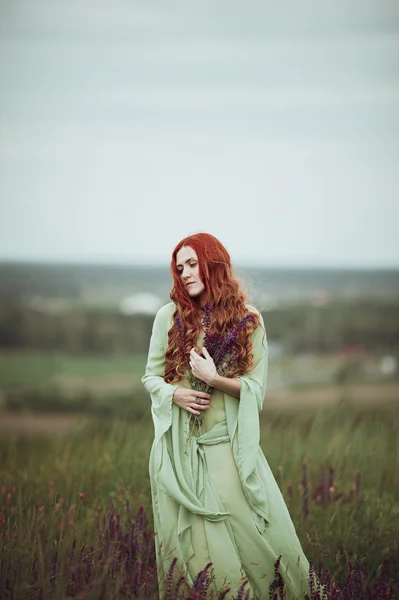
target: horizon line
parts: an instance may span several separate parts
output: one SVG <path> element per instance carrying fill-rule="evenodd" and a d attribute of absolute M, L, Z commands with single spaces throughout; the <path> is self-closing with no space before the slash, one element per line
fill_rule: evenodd
<path fill-rule="evenodd" d="M 148 261 L 135 259 L 127 260 L 85 259 L 86 260 L 59 258 L 55 259 L 47 258 L 0 258 L 0 266 L 8 265 L 77 266 L 120 267 L 165 268 L 169 269 L 169 261 L 165 262 L 159 261 Z M 262 262 L 249 259 L 243 259 L 232 261 L 232 267 L 245 268 L 286 269 L 310 269 L 359 270 L 368 270 L 372 269 L 383 270 L 399 270 L 399 264 L 380 263 L 374 264 L 356 264 L 318 263 L 314 264 L 306 263 L 301 264 L 284 262 Z"/>

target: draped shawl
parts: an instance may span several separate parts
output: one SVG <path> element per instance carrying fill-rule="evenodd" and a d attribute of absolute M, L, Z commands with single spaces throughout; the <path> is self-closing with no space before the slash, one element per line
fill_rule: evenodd
<path fill-rule="evenodd" d="M 182 451 L 187 435 L 188 413 L 172 402 L 172 396 L 179 384 L 169 384 L 164 381 L 165 355 L 168 343 L 168 331 L 173 325 L 173 318 L 176 308 L 172 302 L 160 308 L 154 320 L 146 369 L 142 382 L 152 398 L 151 409 L 155 432 L 150 459 L 150 477 L 154 499 L 160 489 L 175 500 L 179 506 L 177 527 L 184 560 L 188 560 L 192 554 L 189 531 L 193 515 L 200 515 L 211 521 L 226 519 L 229 513 L 225 512 L 207 474 L 202 445 L 208 443 L 230 443 L 245 496 L 251 508 L 256 527 L 262 534 L 269 522 L 269 514 L 265 478 L 270 472 L 260 449 L 259 413 L 262 408 L 266 390 L 268 363 L 267 340 L 263 319 L 259 313 L 259 325 L 251 334 L 253 358 L 253 367 L 245 375 L 237 377 L 241 383 L 239 400 L 224 392 L 226 420 L 199 437 L 190 439 L 188 451 Z M 255 308 L 247 306 L 250 312 L 257 312 Z"/>

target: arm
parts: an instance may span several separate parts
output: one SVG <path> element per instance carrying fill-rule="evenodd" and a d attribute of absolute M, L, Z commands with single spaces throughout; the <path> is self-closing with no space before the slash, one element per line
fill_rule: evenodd
<path fill-rule="evenodd" d="M 215 377 L 209 382 L 209 385 L 214 388 L 224 392 L 237 399 L 241 398 L 240 397 L 240 392 L 241 384 L 239 379 L 235 378 L 231 378 L 222 376 L 216 373 Z"/>
<path fill-rule="evenodd" d="M 267 384 L 268 366 L 268 349 L 266 332 L 262 315 L 260 315 L 259 324 L 257 328 L 251 333 L 252 348 L 253 356 L 253 365 L 250 371 L 237 378 L 241 381 L 240 400 L 246 397 L 248 391 L 250 391 L 257 404 L 259 413 L 263 406 L 263 402 L 265 397 Z"/>
<path fill-rule="evenodd" d="M 168 414 L 172 402 L 178 406 L 198 416 L 202 410 L 206 410 L 209 406 L 210 395 L 204 392 L 196 391 L 190 388 L 183 387 L 179 384 L 169 384 L 164 381 L 165 359 L 165 355 L 167 344 L 167 336 L 169 328 L 169 321 L 164 313 L 167 306 L 160 309 L 155 318 L 151 338 L 145 375 L 140 379 L 151 396 L 153 408 L 160 416 Z M 200 397 L 202 404 L 197 404 Z"/>
<path fill-rule="evenodd" d="M 210 386 L 224 392 L 237 399 L 241 398 L 241 379 L 245 378 L 246 382 L 250 382 L 250 385 L 259 390 L 262 404 L 266 387 L 267 367 L 267 349 L 266 334 L 262 317 L 260 316 L 259 326 L 251 333 L 251 340 L 253 348 L 254 365 L 250 371 L 243 376 L 237 377 L 225 377 L 218 374 L 212 358 L 205 347 L 202 351 L 205 358 L 201 357 L 193 348 L 190 353 L 190 365 L 195 376 L 204 381 Z"/>
<path fill-rule="evenodd" d="M 146 390 L 150 393 L 155 412 L 166 413 L 170 408 L 173 394 L 178 385 L 168 384 L 164 380 L 165 355 L 169 322 L 169 316 L 167 311 L 172 309 L 168 305 L 161 308 L 155 317 L 151 336 L 147 363 L 145 373 L 141 380 Z"/>
<path fill-rule="evenodd" d="M 240 381 L 236 378 L 225 377 L 218 374 L 212 358 L 205 347 L 203 347 L 202 352 L 205 358 L 201 357 L 193 348 L 190 352 L 190 365 L 193 375 L 206 383 L 211 387 L 224 392 L 238 399 L 240 398 Z"/>

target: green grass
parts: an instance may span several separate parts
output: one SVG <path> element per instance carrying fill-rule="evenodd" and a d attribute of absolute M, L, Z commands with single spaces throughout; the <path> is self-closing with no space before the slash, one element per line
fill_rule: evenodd
<path fill-rule="evenodd" d="M 351 561 L 361 560 L 369 584 L 375 581 L 381 561 L 387 557 L 390 577 L 399 584 L 399 435 L 399 417 L 395 407 L 360 410 L 349 405 L 343 404 L 335 408 L 280 412 L 266 407 L 261 417 L 262 447 L 283 493 L 307 557 L 317 564 L 321 561 L 339 578 L 345 572 L 346 552 Z M 90 544 L 96 534 L 96 526 L 109 511 L 110 499 L 114 502 L 116 511 L 123 516 L 127 499 L 135 511 L 142 505 L 151 519 L 151 503 L 148 473 L 148 459 L 153 436 L 152 424 L 148 418 L 137 422 L 86 419 L 66 437 L 24 438 L 4 434 L 0 441 L 0 478 L 1 482 L 0 517 L 6 540 L 2 550 L 4 559 L 18 562 L 15 585 L 21 590 L 28 580 L 33 556 L 43 556 L 51 552 L 68 553 L 72 538 L 77 537 L 77 546 Z M 334 490 L 327 493 L 324 505 L 318 487 L 331 466 L 334 470 Z M 309 481 L 309 515 L 304 515 L 302 477 L 305 464 Z M 59 589 L 54 598 L 64 597 Z"/>
<path fill-rule="evenodd" d="M 120 381 L 137 385 L 144 372 L 147 356 L 143 354 L 135 355 L 85 355 L 70 355 L 57 352 L 51 353 L 35 353 L 13 352 L 0 354 L 0 389 L 31 389 L 50 386 L 55 382 L 67 385 L 69 381 L 78 379 L 86 382 L 109 381 Z M 336 374 L 342 367 L 342 359 L 336 355 L 299 355 L 292 357 L 271 358 L 269 362 L 269 381 L 272 386 L 277 382 L 279 386 L 283 382 L 293 388 L 299 389 L 312 386 L 329 385 L 335 382 Z M 364 361 L 365 369 L 369 374 L 365 377 L 360 373 L 354 372 L 348 382 L 377 381 L 383 383 L 384 379 L 376 374 L 370 375 L 376 359 L 369 357 Z M 390 376 L 385 382 L 394 380 Z"/>
<path fill-rule="evenodd" d="M 57 377 L 68 378 L 79 378 L 87 380 L 94 380 L 110 378 L 122 378 L 133 383 L 143 374 L 146 362 L 146 356 L 142 355 L 125 356 L 105 355 L 90 356 L 86 355 L 71 356 L 58 353 L 17 353 L 4 354 L 0 356 L 0 388 L 16 387 L 27 388 L 50 385 Z"/>

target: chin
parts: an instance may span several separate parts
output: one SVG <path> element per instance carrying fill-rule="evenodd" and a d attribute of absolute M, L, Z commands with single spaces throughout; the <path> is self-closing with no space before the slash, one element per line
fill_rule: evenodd
<path fill-rule="evenodd" d="M 188 295 L 194 300 L 199 300 L 204 290 L 191 290 L 189 287 L 188 290 Z"/>

